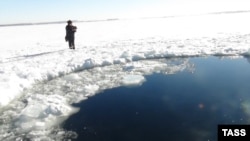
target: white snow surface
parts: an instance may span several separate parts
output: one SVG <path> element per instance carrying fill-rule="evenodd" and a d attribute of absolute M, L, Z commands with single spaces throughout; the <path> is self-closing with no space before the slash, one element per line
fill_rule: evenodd
<path fill-rule="evenodd" d="M 74 138 L 76 134 L 56 127 L 68 117 L 78 110 L 70 105 L 73 103 L 79 102 L 103 90 L 125 85 L 129 86 L 142 84 L 145 80 L 144 76 L 156 72 L 167 74 L 171 74 L 185 70 L 193 71 L 193 65 L 189 64 L 187 59 L 176 60 L 175 57 L 204 56 L 214 55 L 227 56 L 250 56 L 250 13 L 232 13 L 230 14 L 219 14 L 162 18 L 133 19 L 110 21 L 88 22 L 80 22 L 74 23 L 78 28 L 76 35 L 76 50 L 69 50 L 67 44 L 64 40 L 65 32 L 65 24 L 34 25 L 26 26 L 18 26 L 0 27 L 0 112 L 0 140 L 21 140 L 27 138 L 33 140 L 55 140 L 69 137 Z"/>

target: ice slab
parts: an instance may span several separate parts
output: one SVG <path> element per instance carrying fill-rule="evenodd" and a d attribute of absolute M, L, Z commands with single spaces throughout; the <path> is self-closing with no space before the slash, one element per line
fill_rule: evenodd
<path fill-rule="evenodd" d="M 127 75 L 125 76 L 124 76 L 121 83 L 123 84 L 121 85 L 128 86 L 137 86 L 142 84 L 145 80 L 144 76 L 138 75 Z"/>

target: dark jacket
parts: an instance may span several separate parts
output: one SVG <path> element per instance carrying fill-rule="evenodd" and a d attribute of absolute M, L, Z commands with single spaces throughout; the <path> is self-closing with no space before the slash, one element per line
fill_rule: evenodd
<path fill-rule="evenodd" d="M 65 39 L 66 41 L 74 39 L 74 34 L 76 31 L 77 27 L 72 25 L 67 25 L 66 28 L 66 35 Z"/>

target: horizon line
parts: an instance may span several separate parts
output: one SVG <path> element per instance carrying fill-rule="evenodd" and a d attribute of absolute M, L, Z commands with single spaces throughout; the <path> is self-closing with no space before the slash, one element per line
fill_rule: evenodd
<path fill-rule="evenodd" d="M 74 22 L 93 22 L 110 21 L 121 20 L 138 19 L 143 19 L 160 18 L 172 18 L 176 17 L 191 16 L 208 15 L 226 14 L 233 14 L 242 13 L 246 13 L 250 12 L 250 10 L 238 10 L 236 11 L 226 11 L 216 12 L 212 12 L 200 14 L 181 15 L 163 16 L 158 17 L 156 16 L 150 17 L 146 17 L 130 18 L 113 18 L 101 19 L 85 20 L 71 20 Z M 60 20 L 60 21 L 37 22 L 28 22 L 18 23 L 4 24 L 0 24 L 0 27 L 13 26 L 20 26 L 37 25 L 54 24 L 68 23 L 67 22 L 67 20 L 63 21 Z"/>

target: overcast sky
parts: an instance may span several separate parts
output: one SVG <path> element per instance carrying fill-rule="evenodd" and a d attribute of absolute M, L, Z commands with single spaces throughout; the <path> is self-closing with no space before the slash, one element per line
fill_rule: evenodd
<path fill-rule="evenodd" d="M 161 16 L 177 15 L 182 14 L 195 14 L 211 12 L 227 11 L 244 10 L 250 10 L 250 0 L 0 0 L 0 24 L 22 23 L 27 22 L 37 22 L 60 21 L 64 21 L 69 19 L 76 20 L 102 19 L 111 18 L 127 18 Z"/>

